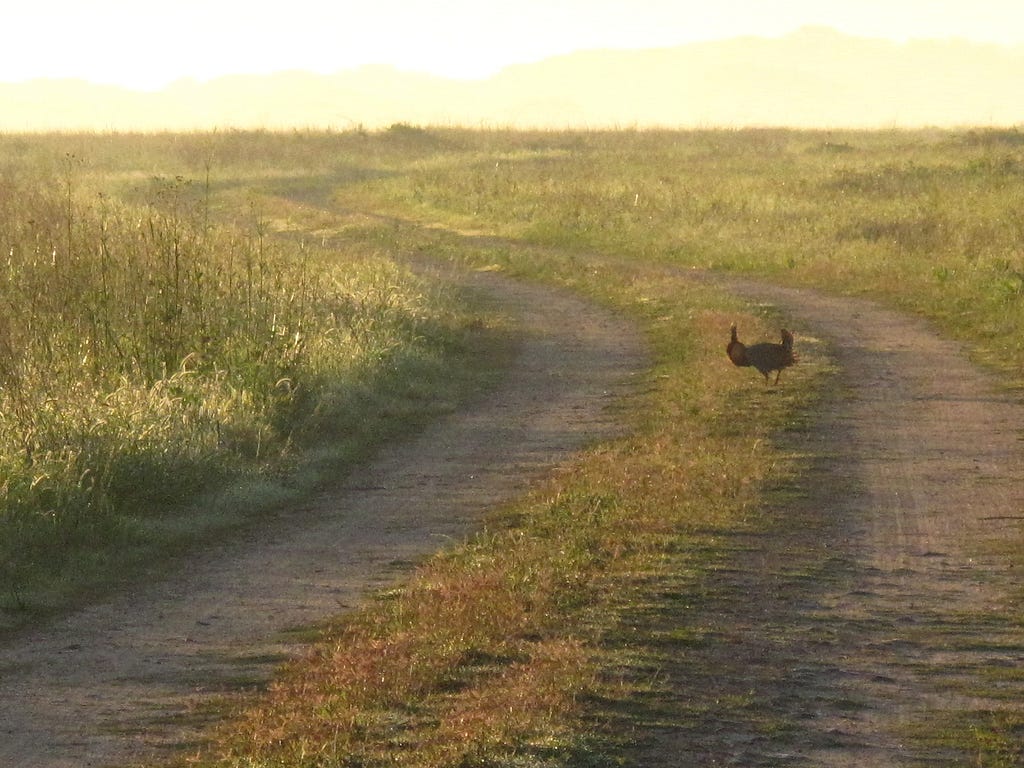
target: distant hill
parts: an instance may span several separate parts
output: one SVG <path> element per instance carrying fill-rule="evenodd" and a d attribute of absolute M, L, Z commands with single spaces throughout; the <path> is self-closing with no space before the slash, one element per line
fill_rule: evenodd
<path fill-rule="evenodd" d="M 371 66 L 330 75 L 290 72 L 264 76 L 233 75 L 203 83 L 183 80 L 153 94 L 71 80 L 43 80 L 0 85 L 0 130 L 184 130 L 206 128 L 380 127 L 400 122 L 443 125 L 541 127 L 751 126 L 846 127 L 1012 125 L 1024 122 L 1024 50 L 952 40 L 897 43 L 847 36 L 825 28 L 806 28 L 780 38 L 743 38 L 640 51 L 589 51 L 551 58 L 537 63 L 512 66 L 484 81 L 463 81 L 402 72 L 386 66 Z"/>

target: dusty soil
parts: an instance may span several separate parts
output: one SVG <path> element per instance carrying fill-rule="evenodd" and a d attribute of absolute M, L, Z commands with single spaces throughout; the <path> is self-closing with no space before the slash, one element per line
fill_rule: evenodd
<path fill-rule="evenodd" d="M 185 561 L 176 577 L 131 589 L 42 628 L 26 632 L 0 646 L 0 765 L 24 768 L 82 767 L 136 762 L 189 743 L 202 719 L 195 713 L 226 689 L 267 678 L 295 641 L 288 631 L 334 615 L 405 574 L 417 559 L 467 535 L 488 508 L 525 490 L 529 483 L 585 443 L 608 437 L 618 429 L 610 408 L 630 385 L 630 376 L 644 366 L 643 342 L 632 326 L 568 294 L 512 281 L 493 273 L 477 272 L 459 278 L 487 294 L 522 327 L 521 351 L 497 390 L 383 455 L 301 509 L 282 511 L 278 521 L 229 545 Z"/>
<path fill-rule="evenodd" d="M 673 698 L 650 740 L 631 756 L 641 766 L 931 766 L 1024 764 L 1024 675 L 1024 632 L 1019 550 L 1024 503 L 1024 405 L 969 362 L 961 346 L 941 339 L 930 326 L 859 299 L 830 297 L 736 280 L 704 277 L 752 300 L 773 304 L 789 320 L 804 359 L 831 355 L 840 368 L 821 414 L 783 437 L 785 447 L 813 458 L 800 478 L 781 485 L 769 510 L 769 535 L 732 535 L 733 556 L 705 578 L 701 606 L 676 614 L 667 612 L 651 620 L 651 632 L 698 624 L 701 634 L 670 646 L 660 671 Z M 1017 729 L 1003 745 L 971 732 L 998 723 L 1009 712 L 1016 713 Z M 754 372 L 751 379 L 750 419 L 765 383 Z"/>

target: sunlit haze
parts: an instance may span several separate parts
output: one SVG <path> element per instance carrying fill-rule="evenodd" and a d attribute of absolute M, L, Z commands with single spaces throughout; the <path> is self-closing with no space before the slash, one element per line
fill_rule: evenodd
<path fill-rule="evenodd" d="M 207 80 L 223 75 L 301 70 L 328 74 L 369 64 L 389 64 L 400 69 L 466 79 L 486 77 L 511 64 L 535 61 L 576 50 L 653 48 L 748 35 L 780 36 L 806 25 L 828 26 L 846 34 L 895 40 L 960 38 L 1009 46 L 1024 43 L 1024 5 L 1017 0 L 847 0 L 835 2 L 816 0 L 716 0 L 473 0 L 344 0 L 340 2 L 233 0 L 36 0 L 13 4 L 4 10 L 3 43 L 0 47 L 0 82 L 14 83 L 37 78 L 75 78 L 145 90 L 159 89 L 180 78 Z"/>

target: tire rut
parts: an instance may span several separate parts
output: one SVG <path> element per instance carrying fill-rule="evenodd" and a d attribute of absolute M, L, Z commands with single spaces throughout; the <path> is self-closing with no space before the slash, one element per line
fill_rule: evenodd
<path fill-rule="evenodd" d="M 517 282 L 493 273 L 445 273 L 441 279 L 456 279 L 484 295 L 514 319 L 522 334 L 521 350 L 499 387 L 462 411 L 439 420 L 415 438 L 384 450 L 381 456 L 299 510 L 281 510 L 280 519 L 216 551 L 201 553 L 183 562 L 177 575 L 155 583 L 128 586 L 118 595 L 42 627 L 21 633 L 0 645 L 0 764 L 25 768 L 64 768 L 145 762 L 190 744 L 198 735 L 203 708 L 224 692 L 265 680 L 297 643 L 288 630 L 317 622 L 357 604 L 369 593 L 396 581 L 416 560 L 473 531 L 487 508 L 516 495 L 587 442 L 609 437 L 620 429 L 609 407 L 630 387 L 630 376 L 646 365 L 642 339 L 630 324 L 567 293 Z"/>
<path fill-rule="evenodd" d="M 1024 405 L 969 361 L 960 345 L 940 338 L 928 324 L 860 299 L 835 297 L 730 278 L 706 276 L 701 278 L 746 298 L 775 305 L 796 323 L 797 347 L 812 356 L 824 354 L 814 337 L 824 340 L 840 371 L 815 425 L 784 436 L 785 448 L 814 459 L 793 486 L 784 488 L 766 512 L 774 520 L 767 535 L 735 537 L 737 556 L 707 579 L 706 642 L 667 662 L 667 673 L 685 717 L 640 752 L 638 766 L 853 766 L 864 768 L 981 764 L 984 743 L 963 751 L 972 725 L 989 726 L 1003 714 L 1024 712 L 1022 591 L 1007 544 L 1021 541 L 1021 517 L 1024 513 Z"/>

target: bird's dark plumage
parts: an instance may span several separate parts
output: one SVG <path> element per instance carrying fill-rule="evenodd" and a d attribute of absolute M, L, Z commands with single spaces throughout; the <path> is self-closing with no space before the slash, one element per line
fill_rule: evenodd
<path fill-rule="evenodd" d="M 794 364 L 798 359 L 793 350 L 794 337 L 787 329 L 782 329 L 781 333 L 782 343 L 772 343 L 764 342 L 748 346 L 738 340 L 736 324 L 731 327 L 731 339 L 726 349 L 728 357 L 737 367 L 754 367 L 764 376 L 767 384 L 770 371 L 776 371 L 775 383 L 778 383 L 781 370 Z"/>

